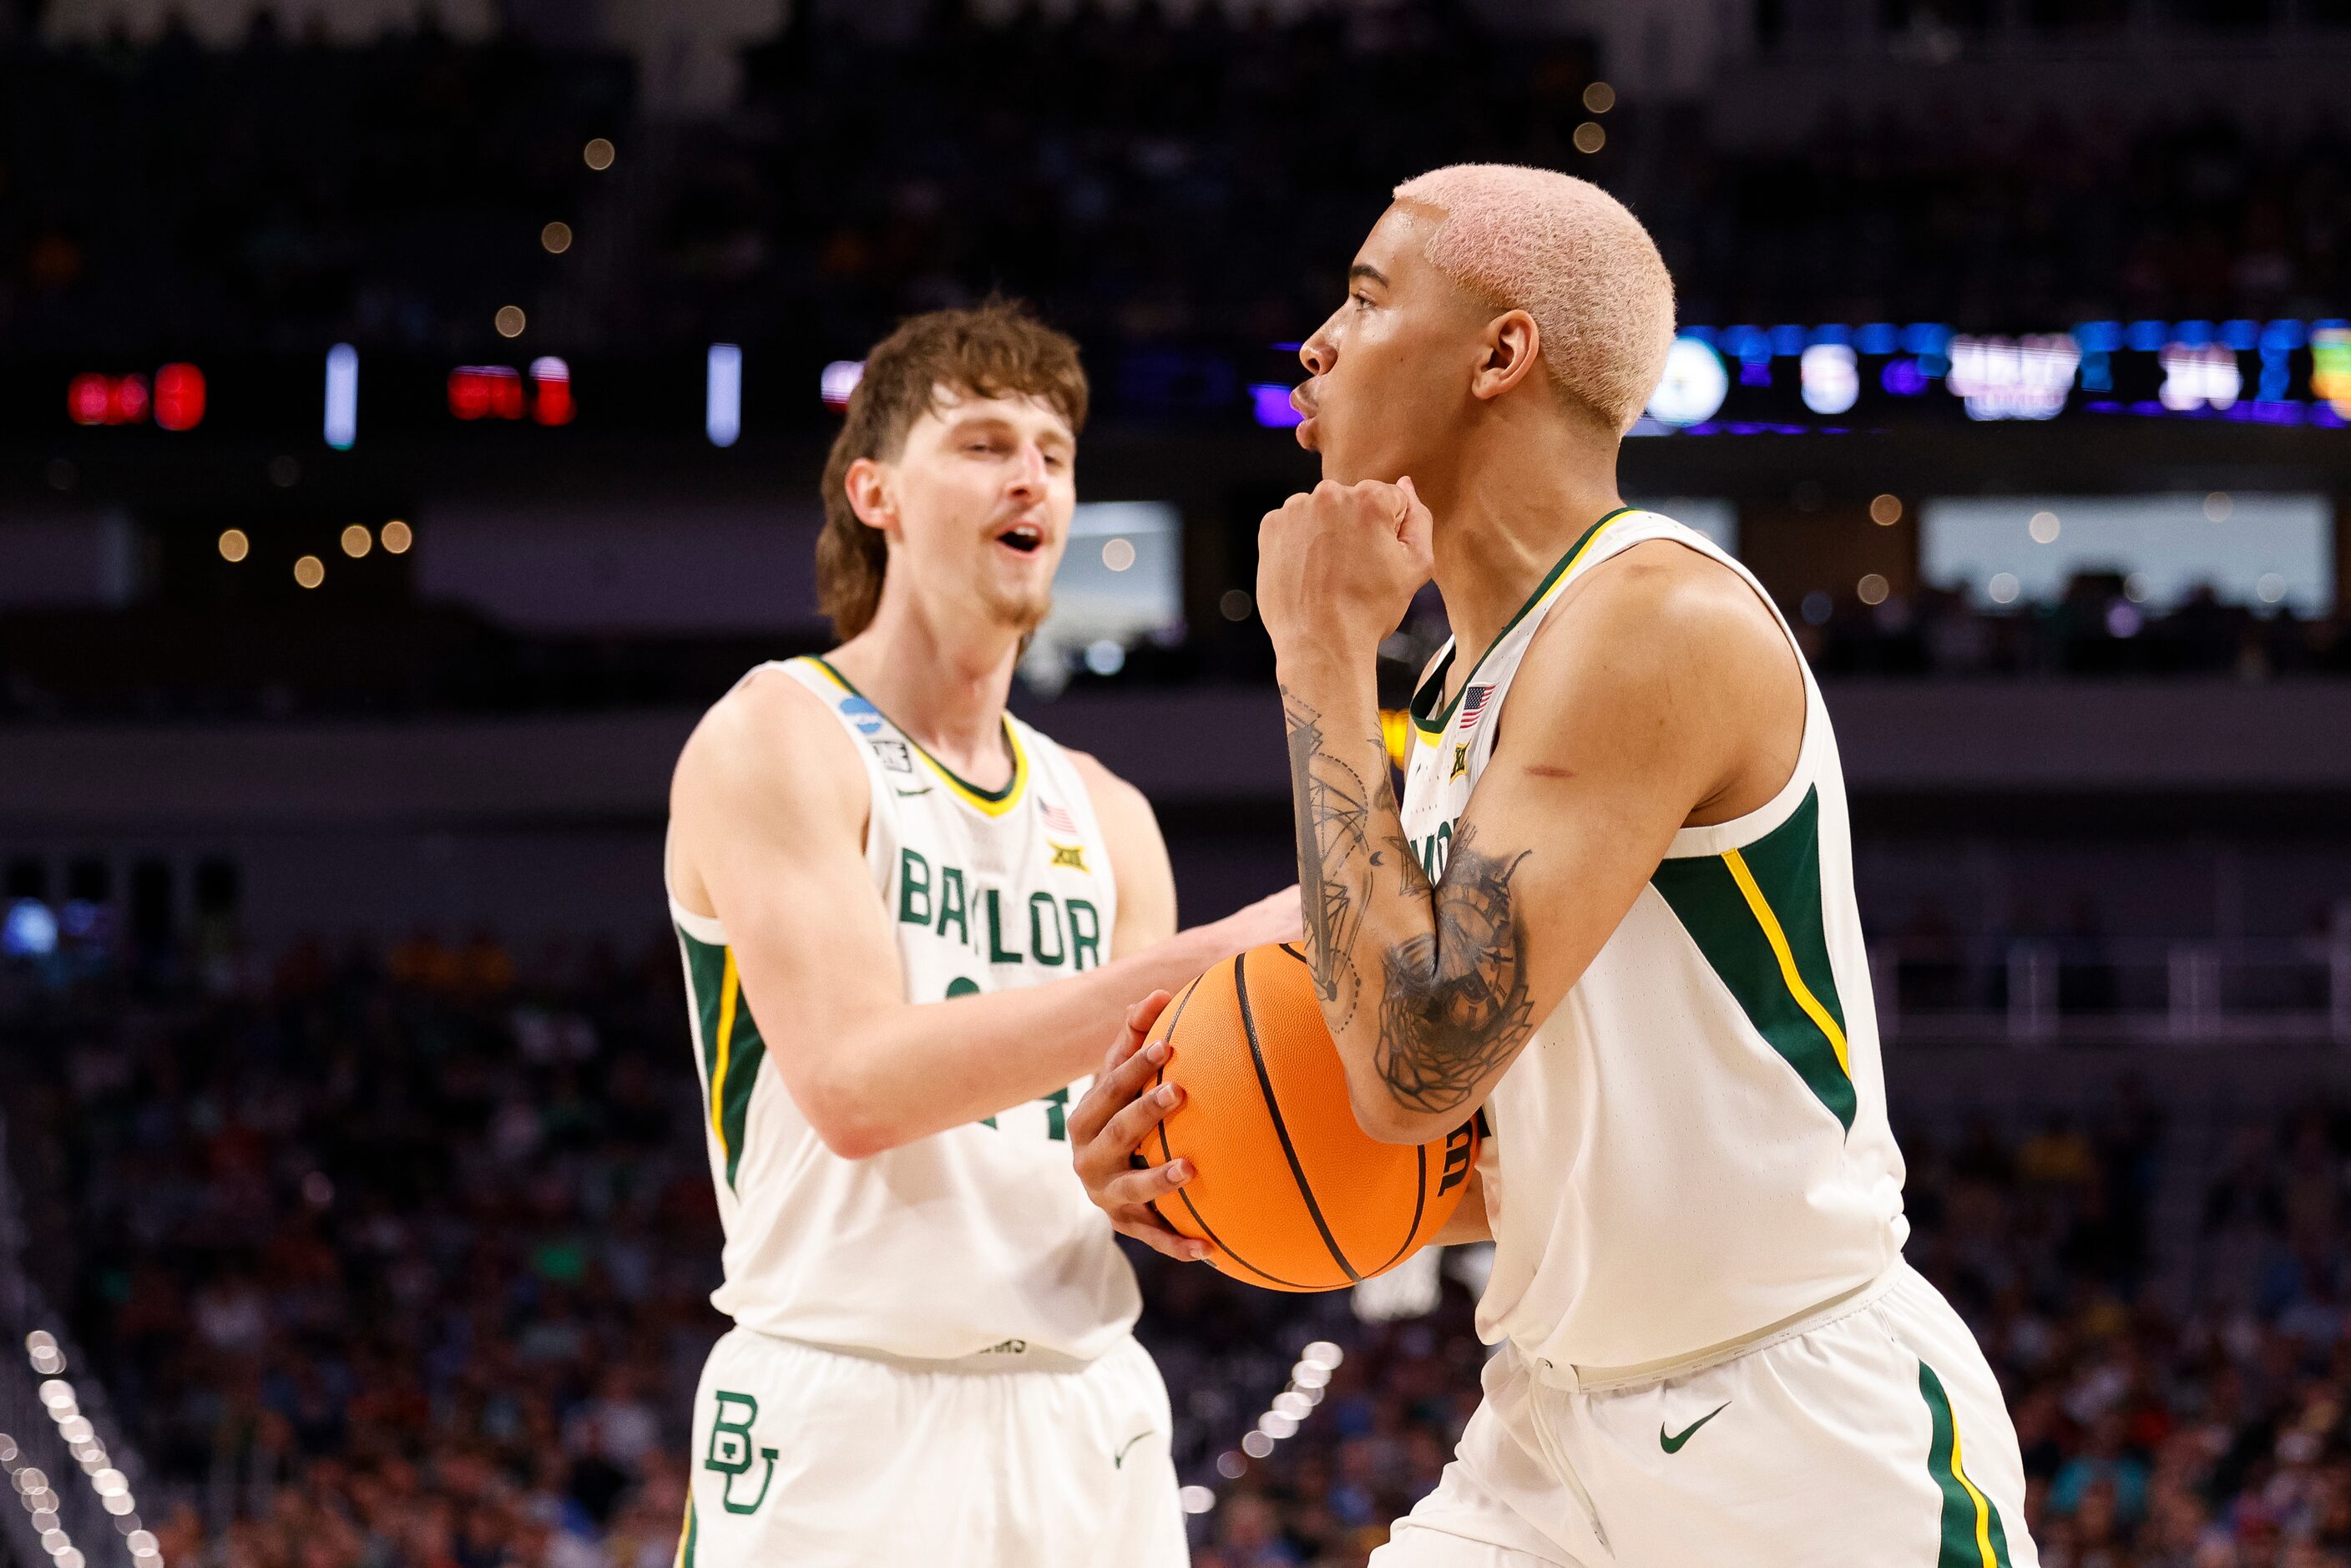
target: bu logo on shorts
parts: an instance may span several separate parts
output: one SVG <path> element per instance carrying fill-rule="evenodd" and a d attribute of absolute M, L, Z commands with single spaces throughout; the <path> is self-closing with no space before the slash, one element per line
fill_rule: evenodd
<path fill-rule="evenodd" d="M 755 1450 L 750 1429 L 758 1413 L 758 1401 L 748 1395 L 717 1389 L 711 1435 L 705 1460 L 705 1469 L 723 1474 L 721 1500 L 727 1513 L 748 1514 L 757 1511 L 766 1497 L 778 1456 L 776 1448 L 758 1448 L 757 1455 L 765 1461 L 757 1493 L 747 1501 L 737 1500 L 737 1480 L 752 1469 Z"/>

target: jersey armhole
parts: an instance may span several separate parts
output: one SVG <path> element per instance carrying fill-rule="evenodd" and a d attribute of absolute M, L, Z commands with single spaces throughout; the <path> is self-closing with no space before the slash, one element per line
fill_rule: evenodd
<path fill-rule="evenodd" d="M 1670 543 L 1715 563 L 1734 577 L 1760 603 L 1779 631 L 1799 676 L 1801 706 L 1799 751 L 1789 773 L 1762 805 L 1722 822 L 1678 828 L 1664 858 L 1668 860 L 1719 854 L 1728 848 L 1740 848 L 1764 836 L 1792 816 L 1817 778 L 1815 747 L 1820 734 L 1819 702 L 1809 665 L 1788 622 L 1751 572 L 1708 539 L 1662 514 L 1652 514 L 1671 526 L 1670 529 L 1627 540 L 1585 569 L 1585 576 L 1650 541 Z M 1554 618 L 1549 612 L 1526 640 L 1513 678 Z M 1486 749 L 1489 761 L 1500 746 L 1504 710 L 1493 715 L 1493 736 Z"/>
<path fill-rule="evenodd" d="M 1678 828 L 1664 858 L 1669 860 L 1714 855 L 1751 844 L 1788 821 L 1817 782 L 1816 746 L 1825 716 L 1810 667 L 1791 624 L 1753 574 L 1711 541 L 1677 523 L 1677 533 L 1653 535 L 1652 538 L 1670 542 L 1716 563 L 1730 573 L 1758 601 L 1778 629 L 1798 674 L 1801 704 L 1799 749 L 1789 774 L 1761 805 L 1722 822 Z"/>
<path fill-rule="evenodd" d="M 666 903 L 674 923 L 695 939 L 722 946 L 726 942 L 722 923 L 716 915 L 705 915 L 685 907 L 678 897 L 674 880 L 674 817 L 665 821 L 662 854 L 662 881 Z M 877 795 L 881 781 L 861 755 L 856 760 L 866 785 L 864 817 L 858 829 L 858 853 L 868 859 L 874 822 L 881 807 Z M 726 695 L 729 699 L 762 671 L 774 670 L 821 706 L 823 695 L 793 667 L 799 661 L 766 661 L 744 674 Z M 829 727 L 848 736 L 837 718 Z M 805 747 L 792 747 L 794 758 L 806 755 Z"/>

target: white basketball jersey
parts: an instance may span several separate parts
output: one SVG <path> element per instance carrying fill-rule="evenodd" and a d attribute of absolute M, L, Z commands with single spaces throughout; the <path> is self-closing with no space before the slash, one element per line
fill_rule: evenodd
<path fill-rule="evenodd" d="M 1869 970 L 1853 887 L 1847 807 L 1835 743 L 1822 697 L 1806 667 L 1804 735 L 1794 773 L 1771 802 L 1729 823 L 1681 830 L 1630 912 L 1500 1080 L 1486 1107 L 1493 1132 L 1480 1161 L 1497 1253 L 1478 1314 L 1480 1335 L 1554 1364 L 1616 1368 L 1669 1360 L 1742 1338 L 1868 1282 L 1897 1260 L 1907 1228 L 1902 1211 L 1903 1165 L 1887 1124 Z M 1575 577 L 1637 543 L 1665 538 L 1722 561 L 1771 601 L 1746 570 L 1696 532 L 1661 515 L 1625 508 L 1604 517 L 1571 549 L 1444 706 L 1451 647 L 1415 696 L 1402 823 L 1432 876 L 1441 875 L 1457 824 L 1494 748 L 1514 675 L 1541 621 Z"/>
<path fill-rule="evenodd" d="M 705 1132 L 726 1239 L 716 1307 L 745 1328 L 821 1345 L 931 1361 L 1045 1350 L 1089 1361 L 1119 1343 L 1139 1314 L 1139 1291 L 1107 1220 L 1073 1176 L 1063 1118 L 1088 1080 L 978 1122 L 855 1161 L 831 1153 L 802 1116 L 767 1052 L 721 923 L 686 911 L 670 897 L 684 957 L 705 1106 Z M 1055 743 L 1008 714 L 1005 724 L 1015 771 L 1003 790 L 981 791 L 942 766 L 820 658 L 772 664 L 818 695 L 852 737 L 868 776 L 872 804 L 864 850 L 876 893 L 893 925 L 907 1001 L 923 1003 L 1042 984 L 1107 961 L 1117 907 L 1107 848 L 1081 776 Z"/>

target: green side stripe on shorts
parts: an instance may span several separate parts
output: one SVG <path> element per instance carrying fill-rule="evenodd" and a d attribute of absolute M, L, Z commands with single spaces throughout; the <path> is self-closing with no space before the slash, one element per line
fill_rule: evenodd
<path fill-rule="evenodd" d="M 673 1568 L 695 1568 L 698 1530 L 693 1496 L 689 1488 L 678 1549 Z"/>
<path fill-rule="evenodd" d="M 1819 799 L 1811 789 L 1787 821 L 1753 843 L 1720 855 L 1667 859 L 1660 863 L 1650 880 L 1765 1042 L 1782 1056 L 1847 1133 L 1858 1110 L 1845 1043 L 1845 1019 L 1829 956 L 1823 904 L 1819 841 Z"/>
<path fill-rule="evenodd" d="M 1935 1372 L 1922 1359 L 1919 1368 L 1919 1388 L 1930 1414 L 1931 1429 L 1928 1469 L 1942 1495 L 1939 1546 L 1936 1568 L 2011 1568 L 2009 1551 L 1998 1510 L 1967 1475 L 1960 1436 L 1945 1388 Z"/>

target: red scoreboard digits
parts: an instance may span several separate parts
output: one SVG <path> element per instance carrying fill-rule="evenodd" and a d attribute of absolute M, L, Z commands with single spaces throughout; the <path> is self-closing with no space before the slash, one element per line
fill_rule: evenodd
<path fill-rule="evenodd" d="M 162 366 L 154 374 L 152 392 L 148 378 L 136 372 L 116 375 L 87 371 L 71 377 L 67 389 L 68 415 L 76 423 L 87 426 L 124 425 L 152 422 L 161 428 L 175 432 L 193 429 L 202 422 L 205 410 L 205 380 L 200 369 L 192 363 L 176 362 Z"/>
<path fill-rule="evenodd" d="M 464 365 L 452 371 L 447 382 L 448 408 L 453 416 L 468 422 L 487 419 L 519 421 L 527 417 L 544 425 L 569 424 L 575 414 L 568 362 L 558 357 L 543 356 L 531 361 L 528 375 L 508 365 Z M 526 394 L 526 379 L 529 384 L 529 396 Z"/>

